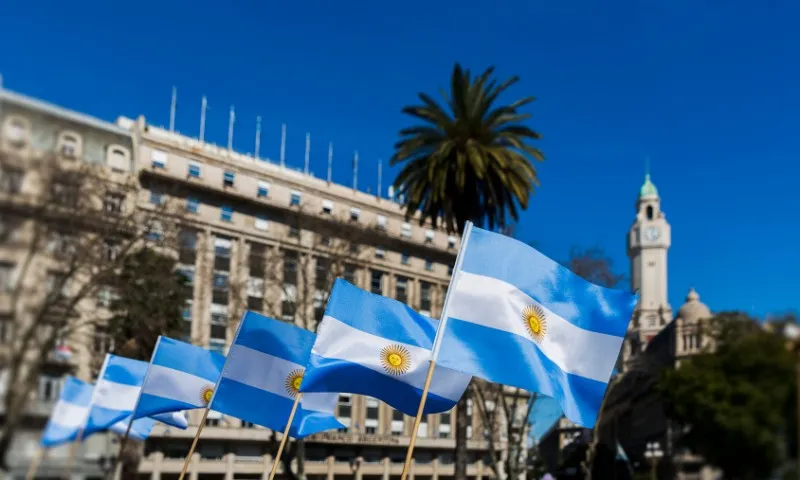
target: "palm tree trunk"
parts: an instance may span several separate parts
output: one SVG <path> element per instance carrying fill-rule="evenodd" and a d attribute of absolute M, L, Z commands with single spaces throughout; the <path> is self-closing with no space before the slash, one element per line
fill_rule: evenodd
<path fill-rule="evenodd" d="M 467 414 L 467 399 L 468 395 L 463 395 L 459 401 L 456 408 L 455 453 L 455 480 L 467 480 L 467 465 L 468 461 L 467 442 L 467 430 L 469 418 Z"/>

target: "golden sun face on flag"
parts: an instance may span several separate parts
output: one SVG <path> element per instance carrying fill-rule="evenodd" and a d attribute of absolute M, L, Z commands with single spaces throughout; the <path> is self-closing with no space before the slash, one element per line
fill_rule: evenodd
<path fill-rule="evenodd" d="M 529 333 L 536 342 L 540 344 L 546 335 L 547 325 L 545 311 L 538 305 L 531 305 L 523 308 L 522 315 L 525 326 Z"/>
<path fill-rule="evenodd" d="M 382 365 L 387 372 L 393 375 L 401 375 L 406 373 L 410 370 L 411 355 L 407 348 L 406 348 L 401 345 L 393 344 L 383 348 L 380 353 Z"/>
<path fill-rule="evenodd" d="M 211 386 L 206 386 L 201 390 L 200 394 L 200 398 L 203 404 L 207 406 L 211 400 L 211 399 L 213 395 L 213 387 Z"/>
<path fill-rule="evenodd" d="M 288 393 L 293 397 L 294 397 L 299 393 L 299 389 L 302 383 L 304 373 L 304 369 L 296 369 L 289 373 L 285 380 L 285 388 Z"/>

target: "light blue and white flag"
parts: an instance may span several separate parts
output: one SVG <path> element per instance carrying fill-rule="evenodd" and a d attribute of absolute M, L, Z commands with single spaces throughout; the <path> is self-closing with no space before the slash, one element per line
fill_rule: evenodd
<path fill-rule="evenodd" d="M 284 429 L 301 385 L 315 335 L 310 331 L 248 311 L 244 315 L 233 343 L 228 354 L 226 363 L 211 402 L 211 409 L 275 430 Z M 339 393 L 303 394 L 290 429 L 290 437 L 298 438 L 328 430 L 343 428 L 334 415 Z"/>
<path fill-rule="evenodd" d="M 401 302 L 364 291 L 341 279 L 337 279 L 331 292 L 323 319 L 319 327 L 301 390 L 305 392 L 340 392 L 367 395 L 381 400 L 407 415 L 416 416 L 430 363 L 431 353 L 438 322 L 420 314 Z M 471 376 L 446 368 L 434 369 L 424 413 L 435 413 L 449 411 L 454 407 L 468 386 Z"/>
<path fill-rule="evenodd" d="M 65 380 L 62 387 L 60 397 L 53 410 L 44 431 L 40 442 L 42 447 L 49 448 L 74 441 L 79 431 L 85 424 L 89 410 L 92 396 L 93 386 L 69 375 Z"/>
<path fill-rule="evenodd" d="M 225 358 L 222 354 L 163 336 L 158 339 L 142 388 L 141 395 L 133 418 L 146 417 L 161 413 L 207 407 L 225 362 Z"/>
<path fill-rule="evenodd" d="M 433 354 L 440 366 L 455 369 L 489 381 L 522 388 L 556 398 L 567 418 L 580 425 L 593 427 L 639 295 L 601 287 L 588 282 L 529 246 L 511 238 L 468 225 L 445 308 L 448 318 L 440 333 L 440 348 Z"/>
<path fill-rule="evenodd" d="M 109 430 L 123 436 L 128 433 L 128 437 L 136 440 L 143 441 L 147 439 L 156 421 L 152 418 L 142 418 L 134 420 L 128 432 L 129 422 L 132 420 L 130 416 L 125 419 L 118 422 L 111 426 Z"/>
<path fill-rule="evenodd" d="M 91 408 L 84 432 L 84 437 L 106 429 L 130 416 L 134 411 L 141 387 L 148 367 L 148 363 L 111 354 L 107 354 L 105 361 L 98 377 L 91 401 Z M 168 415 L 161 415 L 158 420 L 179 428 L 186 428 L 185 416 L 181 422 L 176 416 Z"/>

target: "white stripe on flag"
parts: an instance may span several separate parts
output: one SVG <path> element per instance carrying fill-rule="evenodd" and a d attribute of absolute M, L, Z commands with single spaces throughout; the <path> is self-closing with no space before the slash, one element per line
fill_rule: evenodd
<path fill-rule="evenodd" d="M 311 353 L 324 358 L 341 360 L 354 363 L 420 389 L 424 387 L 431 354 L 430 350 L 377 336 L 352 327 L 330 316 L 324 316 L 323 323 L 326 334 L 318 336 Z M 434 373 L 429 390 L 432 394 L 458 402 L 470 377 L 445 368 L 437 368 Z M 390 375 L 381 363 L 383 348 L 394 345 L 404 347 L 410 353 L 409 370 L 404 374 Z"/>
<path fill-rule="evenodd" d="M 97 382 L 96 390 L 96 394 L 93 400 L 93 405 L 111 410 L 122 411 L 133 411 L 136 402 L 139 395 L 140 386 L 134 386 L 117 383 L 102 379 Z"/>
<path fill-rule="evenodd" d="M 545 311 L 546 333 L 538 347 L 544 355 L 566 372 L 606 383 L 616 362 L 623 338 L 585 330 L 565 320 L 534 300 L 516 287 L 501 280 L 461 271 L 459 275 L 448 308 L 449 317 L 487 327 L 509 332 L 533 341 L 525 325 L 522 312 L 527 306 L 538 305 Z"/>
<path fill-rule="evenodd" d="M 286 381 L 290 373 L 298 369 L 305 370 L 304 366 L 240 345 L 233 344 L 228 352 L 226 367 L 222 374 L 223 377 L 294 401 L 294 397 L 288 391 L 286 387 Z M 320 393 L 305 393 L 301 401 L 303 408 L 325 413 L 334 413 L 338 394 Z"/>
<path fill-rule="evenodd" d="M 51 417 L 52 422 L 60 427 L 69 428 L 76 428 L 81 427 L 85 424 L 89 409 L 85 406 L 81 406 L 63 401 L 58 401 L 52 412 Z"/>
<path fill-rule="evenodd" d="M 206 406 L 201 400 L 203 392 L 205 388 L 214 388 L 214 383 L 200 377 L 174 369 L 160 365 L 151 364 L 149 368 L 148 376 L 142 389 L 142 393 L 187 403 L 199 408 Z"/>

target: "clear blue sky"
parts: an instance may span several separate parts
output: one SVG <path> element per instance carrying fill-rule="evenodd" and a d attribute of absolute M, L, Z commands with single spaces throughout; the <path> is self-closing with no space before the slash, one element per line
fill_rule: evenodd
<path fill-rule="evenodd" d="M 378 158 L 389 159 L 398 130 L 408 123 L 399 111 L 422 91 L 434 93 L 445 84 L 454 61 L 476 70 L 495 64 L 500 76 L 521 75 L 512 96 L 536 95 L 531 126 L 544 135 L 539 145 L 548 158 L 539 168 L 542 185 L 521 221 L 519 237 L 535 241 L 551 257 L 564 258 L 572 245 L 601 245 L 611 254 L 620 270 L 628 271 L 624 240 L 634 214 L 634 202 L 643 176 L 645 156 L 651 157 L 651 171 L 674 231 L 669 260 L 670 302 L 677 308 L 692 285 L 713 310 L 740 309 L 759 315 L 798 308 L 800 177 L 798 130 L 800 126 L 800 31 L 796 27 L 800 6 L 797 1 L 708 0 L 530 1 L 477 2 L 473 0 L 382 2 L 367 1 L 241 2 L 91 2 L 5 2 L 0 33 L 0 67 L 6 87 L 112 121 L 119 115 L 145 115 L 150 123 L 167 125 L 171 86 L 179 87 L 178 130 L 197 136 L 201 94 L 209 96 L 208 139 L 225 144 L 229 105 L 236 106 L 235 148 L 252 152 L 256 115 L 263 115 L 262 153 L 277 159 L 281 123 L 288 123 L 288 162 L 302 167 L 305 131 L 312 132 L 312 169 L 324 176 L 328 141 L 335 142 L 335 181 L 350 182 L 352 151 L 360 151 L 359 185 L 376 191 Z"/>

